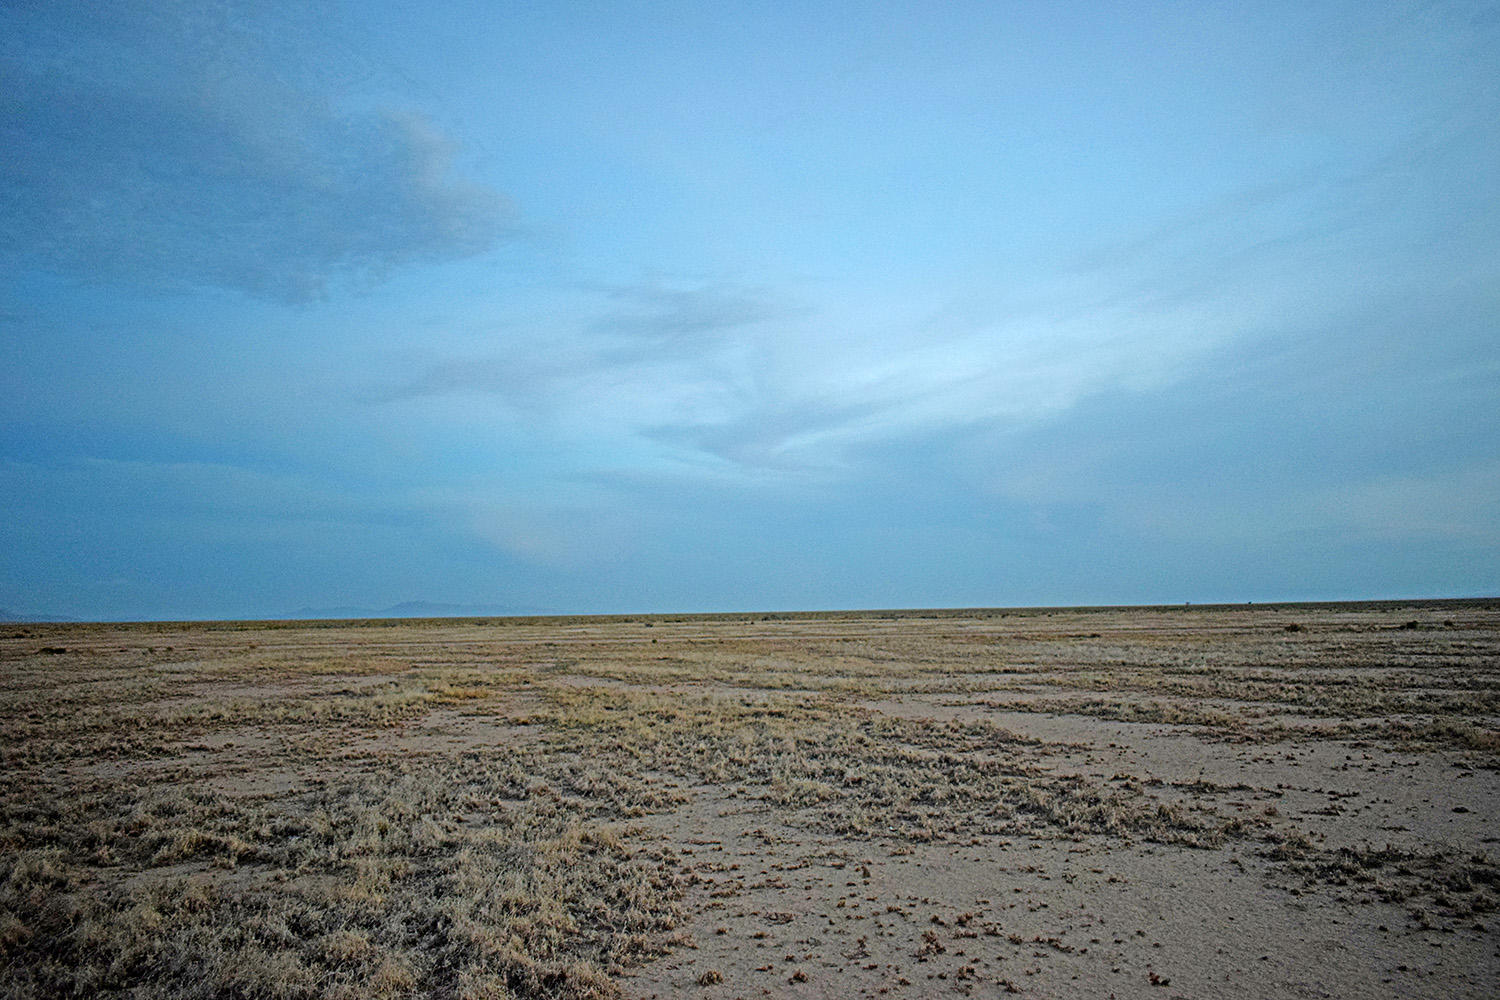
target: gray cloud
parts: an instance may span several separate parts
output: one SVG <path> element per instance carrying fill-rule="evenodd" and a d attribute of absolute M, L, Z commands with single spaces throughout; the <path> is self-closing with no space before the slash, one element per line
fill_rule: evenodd
<path fill-rule="evenodd" d="M 453 175 L 454 145 L 420 114 L 335 108 L 336 83 L 279 60 L 311 56 L 270 50 L 277 25 L 248 25 L 211 6 L 196 20 L 187 9 L 132 16 L 101 14 L 91 34 L 64 33 L 35 10 L 0 19 L 11 40 L 0 50 L 0 93 L 6 94 L 0 126 L 0 216 L 7 233 L 0 263 L 158 290 L 210 285 L 292 303 L 320 298 L 332 281 L 376 281 L 391 268 L 414 261 L 460 257 L 486 250 L 507 230 L 508 206 L 497 193 Z"/>
<path fill-rule="evenodd" d="M 660 378 L 657 394 L 680 391 L 682 381 L 733 379 L 722 370 L 721 355 L 743 328 L 797 314 L 766 290 L 727 286 L 677 286 L 649 283 L 606 289 L 607 303 L 596 320 L 583 322 L 577 330 L 562 330 L 544 344 L 513 342 L 506 353 L 448 359 L 432 363 L 394 383 L 371 390 L 361 397 L 363 402 L 377 403 L 462 394 L 492 395 L 513 406 L 543 410 L 566 406 L 579 393 L 595 395 L 603 384 L 617 387 L 626 382 L 645 386 Z"/>
<path fill-rule="evenodd" d="M 719 286 L 709 287 L 674 287 L 653 283 L 617 289 L 611 294 L 618 306 L 594 325 L 596 332 L 620 334 L 656 341 L 668 341 L 698 337 L 747 326 L 786 315 L 787 310 L 773 302 L 763 291 Z"/>

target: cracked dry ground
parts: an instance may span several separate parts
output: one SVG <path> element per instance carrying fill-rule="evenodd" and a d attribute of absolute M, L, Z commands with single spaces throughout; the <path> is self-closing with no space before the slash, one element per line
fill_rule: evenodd
<path fill-rule="evenodd" d="M 323 997 L 1204 996 L 1492 996 L 1499 992 L 1500 602 L 1402 604 L 395 622 L 6 626 L 0 632 L 0 996 Z"/>

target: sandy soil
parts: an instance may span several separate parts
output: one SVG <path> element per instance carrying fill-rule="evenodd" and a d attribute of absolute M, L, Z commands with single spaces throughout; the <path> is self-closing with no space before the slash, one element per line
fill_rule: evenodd
<path fill-rule="evenodd" d="M 379 622 L 0 627 L 4 825 L 0 832 L 0 995 L 211 996 L 671 997 L 844 996 L 1494 997 L 1500 985 L 1500 602 Z"/>

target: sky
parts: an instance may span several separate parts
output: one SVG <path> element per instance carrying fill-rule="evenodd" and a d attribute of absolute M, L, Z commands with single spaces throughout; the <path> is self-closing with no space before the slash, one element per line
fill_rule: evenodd
<path fill-rule="evenodd" d="M 657 612 L 1319 600 L 1500 595 L 1500 7 L 1492 3 L 381 3 L 16 1 L 0 7 L 0 609 L 92 619 L 244 618 L 417 600 L 563 612 Z"/>

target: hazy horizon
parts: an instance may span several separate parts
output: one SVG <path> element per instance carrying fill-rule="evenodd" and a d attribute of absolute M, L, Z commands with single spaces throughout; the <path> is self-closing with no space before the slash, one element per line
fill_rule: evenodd
<path fill-rule="evenodd" d="M 156 3 L 62 3 L 0 8 L 0 220 L 0 609 L 100 620 L 256 619 L 300 608 L 494 604 L 632 614 L 811 609 L 1226 604 L 1500 594 L 1500 9 L 1491 3 L 1174 5 L 622 4 Z"/>
<path fill-rule="evenodd" d="M 254 618 L 238 617 L 220 618 L 190 617 L 178 619 L 144 618 L 114 618 L 86 619 L 32 615 L 14 616 L 12 609 L 0 608 L 0 624 L 67 625 L 213 623 L 356 621 L 399 621 L 529 619 L 727 618 L 769 616 L 788 619 L 807 616 L 940 615 L 997 612 L 1001 613 L 1146 611 L 1252 609 L 1281 610 L 1303 607 L 1437 605 L 1459 606 L 1500 601 L 1500 594 L 1439 597 L 1403 596 L 1332 600 L 1208 602 L 1186 601 L 1174 603 L 1105 605 L 1010 605 L 947 607 L 864 607 L 715 609 L 646 611 L 630 610 L 583 610 L 495 608 L 484 612 L 481 605 L 467 608 L 422 601 L 410 601 L 382 609 L 341 607 L 306 608 Z"/>

